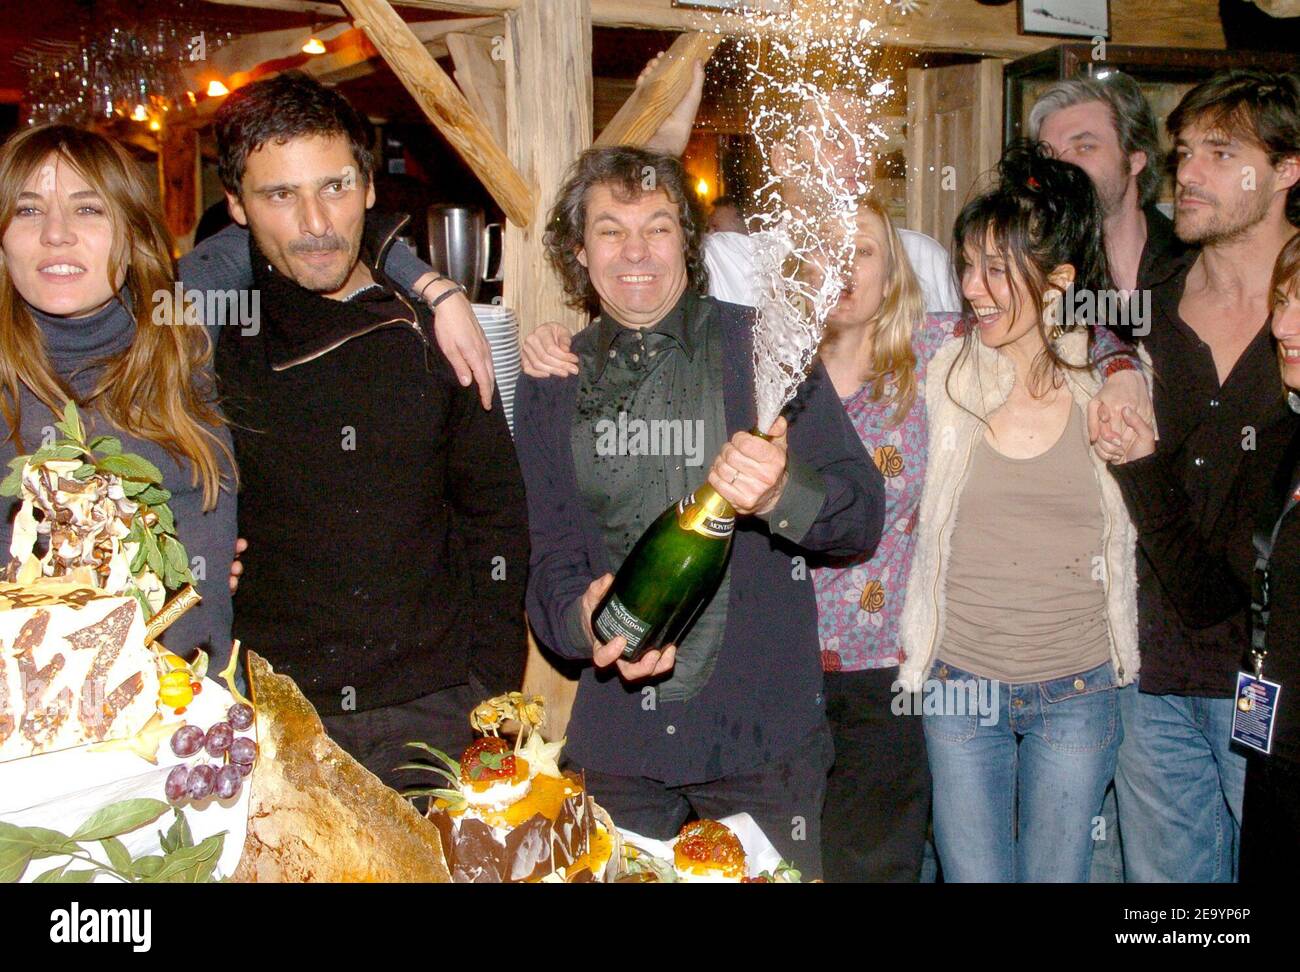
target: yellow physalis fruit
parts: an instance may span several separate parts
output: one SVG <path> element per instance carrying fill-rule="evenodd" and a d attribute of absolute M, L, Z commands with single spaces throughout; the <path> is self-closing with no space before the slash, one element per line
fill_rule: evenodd
<path fill-rule="evenodd" d="M 165 705 L 174 709 L 178 709 L 188 705 L 192 702 L 194 696 L 190 673 L 187 669 L 172 671 L 163 676 L 160 682 L 159 699 Z"/>
<path fill-rule="evenodd" d="M 164 652 L 161 657 L 170 671 L 174 671 L 189 667 L 187 662 L 182 658 L 174 653 Z"/>

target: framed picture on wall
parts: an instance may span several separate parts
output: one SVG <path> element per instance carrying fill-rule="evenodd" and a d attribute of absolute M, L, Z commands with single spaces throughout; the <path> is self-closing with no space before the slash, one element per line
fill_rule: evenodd
<path fill-rule="evenodd" d="M 1099 37 L 1108 39 L 1110 34 L 1109 17 L 1109 0 L 1018 0 L 1018 30 L 1023 34 L 1093 38 Z"/>

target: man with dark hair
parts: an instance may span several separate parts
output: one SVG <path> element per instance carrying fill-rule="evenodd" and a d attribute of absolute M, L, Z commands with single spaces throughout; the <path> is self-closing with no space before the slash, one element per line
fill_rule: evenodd
<path fill-rule="evenodd" d="M 1030 112 L 1027 131 L 1031 140 L 1048 142 L 1057 158 L 1081 166 L 1093 180 L 1103 209 L 1105 244 L 1113 285 L 1124 291 L 1148 289 L 1175 272 L 1189 249 L 1175 237 L 1171 220 L 1155 207 L 1164 175 L 1156 119 L 1148 102 L 1133 78 L 1112 69 L 1102 77 L 1079 77 L 1056 82 L 1041 93 Z M 1116 328 L 1126 338 L 1142 337 L 1145 328 Z"/>
<path fill-rule="evenodd" d="M 597 299 L 601 314 L 572 341 L 580 362 L 577 376 L 541 380 L 522 377 L 516 401 L 516 441 L 526 482 L 533 549 L 527 599 L 529 617 L 540 641 L 562 657 L 592 662 L 583 670 L 568 732 L 568 756 L 587 773 L 588 788 L 622 826 L 654 838 L 672 838 L 692 812 L 707 819 L 748 811 L 782 854 L 810 876 L 820 875 L 820 816 L 832 746 L 825 718 L 814 593 L 804 559 L 809 550 L 850 557 L 871 549 L 881 534 L 884 482 L 844 414 L 823 367 L 817 365 L 768 441 L 745 432 L 756 424 L 749 309 L 708 298 L 699 235 L 680 163 L 672 157 L 630 148 L 591 149 L 578 159 L 551 215 L 548 251 L 574 303 Z M 706 479 L 739 513 L 727 574 L 680 643 L 631 663 L 621 658 L 622 637 L 603 644 L 592 632 L 592 614 L 633 544 L 659 513 L 705 481 L 704 462 L 715 456 Z M 666 424 L 683 432 L 669 449 L 634 447 L 631 435 Z M 621 426 L 631 430 L 625 447 L 607 432 Z"/>
<path fill-rule="evenodd" d="M 216 115 L 220 170 L 233 217 L 252 232 L 249 247 L 263 324 L 255 335 L 226 329 L 217 348 L 217 371 L 233 429 L 242 482 L 240 533 L 250 541 L 235 606 L 235 635 L 297 681 L 335 740 L 391 786 L 409 780 L 395 769 L 410 754 L 403 744 L 421 739 L 457 753 L 472 740 L 467 713 L 484 696 L 519 688 L 525 647 L 522 612 L 527 543 L 522 483 L 500 404 L 485 412 L 433 345 L 430 311 L 396 292 L 380 268 L 406 217 L 366 222 L 375 194 L 366 125 L 344 98 L 302 75 L 283 75 L 235 91 Z"/>
<path fill-rule="evenodd" d="M 1183 242 L 1201 247 L 1195 258 L 1153 289 L 1151 333 L 1143 340 L 1155 370 L 1154 404 L 1159 440 L 1155 455 L 1113 467 L 1139 531 L 1140 691 L 1123 690 L 1120 703 L 1125 733 L 1115 777 L 1126 878 L 1133 881 L 1209 882 L 1234 880 L 1246 758 L 1230 741 L 1236 677 L 1249 641 L 1249 611 L 1243 608 L 1221 623 L 1197 629 L 1177 611 L 1178 598 L 1164 590 L 1159 577 L 1173 574 L 1155 567 L 1162 548 L 1142 546 L 1148 529 L 1158 535 L 1160 526 L 1146 514 L 1168 498 L 1145 499 L 1141 487 L 1145 467 L 1162 463 L 1198 529 L 1220 546 L 1250 542 L 1250 537 L 1224 536 L 1221 524 L 1242 522 L 1243 495 L 1232 486 L 1244 464 L 1256 461 L 1256 440 L 1288 413 L 1268 328 L 1270 278 L 1279 252 L 1295 233 L 1300 185 L 1300 78 L 1252 70 L 1225 72 L 1189 91 L 1166 122 L 1177 152 L 1174 231 Z"/>

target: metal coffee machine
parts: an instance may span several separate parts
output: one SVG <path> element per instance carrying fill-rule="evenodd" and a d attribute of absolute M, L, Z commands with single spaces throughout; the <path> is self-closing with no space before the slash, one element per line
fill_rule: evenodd
<path fill-rule="evenodd" d="M 502 224 L 487 222 L 483 210 L 476 207 L 449 205 L 433 205 L 427 210 L 427 221 L 431 266 L 464 287 L 471 303 L 477 301 L 482 284 L 502 281 Z M 491 241 L 493 235 L 497 237 L 495 267 L 495 273 L 489 276 Z"/>

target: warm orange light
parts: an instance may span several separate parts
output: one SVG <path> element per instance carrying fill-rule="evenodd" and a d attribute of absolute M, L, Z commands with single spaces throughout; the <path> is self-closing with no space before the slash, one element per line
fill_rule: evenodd
<path fill-rule="evenodd" d="M 220 97 L 228 94 L 229 92 L 226 86 L 218 80 L 213 80 L 208 85 L 206 93 L 209 97 Z"/>
<path fill-rule="evenodd" d="M 698 196 L 705 197 L 709 194 L 710 187 L 708 182 L 704 179 L 700 178 L 697 183 L 695 188 Z"/>
<path fill-rule="evenodd" d="M 317 38 L 313 36 L 305 43 L 301 49 L 305 53 L 314 55 L 325 53 L 326 49 L 323 43 Z"/>
<path fill-rule="evenodd" d="M 132 112 L 130 116 L 132 120 L 139 121 L 144 121 L 148 120 L 148 115 L 145 107 L 141 104 L 137 104 Z"/>
<path fill-rule="evenodd" d="M 150 121 L 149 125 L 149 129 L 156 132 L 161 130 L 161 126 L 160 122 L 156 119 Z"/>

